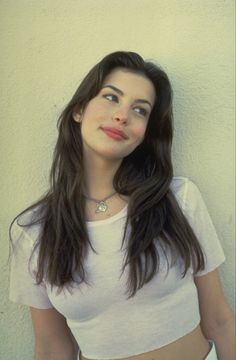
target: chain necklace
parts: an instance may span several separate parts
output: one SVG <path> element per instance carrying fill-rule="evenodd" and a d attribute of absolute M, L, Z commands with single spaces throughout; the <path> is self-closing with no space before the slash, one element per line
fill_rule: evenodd
<path fill-rule="evenodd" d="M 89 196 L 84 195 L 85 198 L 89 200 L 94 201 L 96 204 L 96 208 L 95 212 L 98 213 L 102 212 L 106 212 L 108 208 L 108 206 L 106 202 L 106 200 L 107 200 L 113 197 L 116 193 L 116 191 L 114 192 L 110 195 L 106 197 L 101 200 L 96 199 L 88 197 Z"/>

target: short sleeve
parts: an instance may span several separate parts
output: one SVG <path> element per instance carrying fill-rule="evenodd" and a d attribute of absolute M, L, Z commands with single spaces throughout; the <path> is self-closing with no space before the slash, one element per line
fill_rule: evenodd
<path fill-rule="evenodd" d="M 32 263 L 30 260 L 35 241 L 32 239 L 22 226 L 18 225 L 17 220 L 15 220 L 12 226 L 11 230 L 13 245 L 11 256 L 10 281 L 9 298 L 11 301 L 42 309 L 47 309 L 53 307 L 48 297 L 46 287 L 43 282 L 39 285 L 36 284 L 36 280 L 34 275 L 36 269 L 35 264 L 36 264 L 34 255 L 32 258 Z"/>
<path fill-rule="evenodd" d="M 225 261 L 225 255 L 211 218 L 208 211 L 201 194 L 197 186 L 193 182 L 186 178 L 184 193 L 183 191 L 183 210 L 184 214 L 198 239 L 203 251 L 205 258 L 205 269 L 197 273 L 196 276 L 204 275 L 211 271 L 215 270 L 219 266 Z"/>

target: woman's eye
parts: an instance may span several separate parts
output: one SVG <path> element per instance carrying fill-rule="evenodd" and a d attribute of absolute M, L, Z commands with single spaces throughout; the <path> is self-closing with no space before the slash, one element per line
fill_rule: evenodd
<path fill-rule="evenodd" d="M 118 97 L 116 95 L 110 94 L 105 95 L 103 96 L 110 101 L 113 101 L 118 102 Z"/>
<path fill-rule="evenodd" d="M 146 116 L 148 112 L 147 111 L 146 109 L 139 107 L 135 107 L 134 110 L 139 114 L 143 116 Z"/>

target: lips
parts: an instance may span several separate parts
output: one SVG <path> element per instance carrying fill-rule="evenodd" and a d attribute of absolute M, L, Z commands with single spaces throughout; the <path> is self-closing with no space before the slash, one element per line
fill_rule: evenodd
<path fill-rule="evenodd" d="M 120 140 L 128 139 L 127 135 L 122 131 L 118 129 L 111 127 L 102 127 L 101 129 L 109 136 L 115 139 Z"/>

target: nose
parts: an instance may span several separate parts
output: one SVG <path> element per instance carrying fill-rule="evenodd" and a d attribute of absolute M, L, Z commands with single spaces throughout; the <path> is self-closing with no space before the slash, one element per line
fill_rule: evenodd
<path fill-rule="evenodd" d="M 113 120 L 121 124 L 127 124 L 128 120 L 128 111 L 124 110 L 121 110 L 120 108 L 120 110 L 114 113 L 113 116 Z"/>

